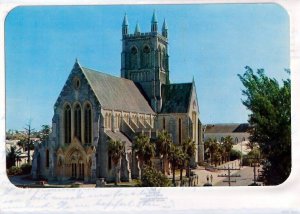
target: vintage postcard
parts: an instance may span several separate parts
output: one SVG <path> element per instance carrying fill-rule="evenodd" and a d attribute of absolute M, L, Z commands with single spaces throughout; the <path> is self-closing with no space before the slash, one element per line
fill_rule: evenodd
<path fill-rule="evenodd" d="M 211 199 L 217 190 L 226 194 L 238 186 L 257 191 L 271 187 L 282 186 L 290 176 L 292 169 L 292 120 L 291 93 L 294 71 L 291 65 L 291 18 L 287 9 L 276 3 L 259 3 L 205 4 L 196 3 L 192 4 L 104 5 L 31 5 L 15 7 L 9 11 L 4 22 L 5 92 L 5 174 L 15 190 L 21 194 L 28 190 L 33 200 L 28 199 L 26 206 L 36 200 L 43 206 L 50 206 L 54 209 L 69 208 L 73 202 L 83 200 L 91 207 L 127 207 L 136 200 L 131 197 L 139 197 L 136 207 L 172 208 L 176 202 L 169 199 L 169 191 L 193 191 L 196 195 L 203 191 L 213 191 L 206 196 Z M 46 195 L 50 198 L 56 197 L 53 201 L 42 200 Z M 95 199 L 99 197 L 109 198 L 109 202 Z M 143 187 L 169 187 L 164 189 Z M 74 198 L 66 193 L 75 193 Z M 41 187 L 48 193 L 42 194 Z"/>

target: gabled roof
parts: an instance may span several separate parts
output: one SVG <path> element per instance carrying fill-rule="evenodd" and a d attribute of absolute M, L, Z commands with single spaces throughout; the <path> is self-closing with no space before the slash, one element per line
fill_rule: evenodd
<path fill-rule="evenodd" d="M 113 76 L 82 67 L 80 67 L 82 71 L 89 83 L 97 98 L 101 105 L 105 109 L 111 109 L 116 110 L 133 112 L 142 113 L 155 114 L 147 101 L 136 86 L 133 81 L 126 79 Z"/>
<path fill-rule="evenodd" d="M 248 123 L 237 124 L 233 123 L 232 124 L 228 123 L 230 124 L 210 124 L 206 125 L 205 133 L 238 133 L 247 132 L 249 129 L 250 128 Z"/>
<path fill-rule="evenodd" d="M 161 113 L 187 113 L 189 109 L 189 105 L 191 97 L 192 89 L 192 84 L 194 83 L 183 83 L 179 84 L 173 84 L 163 85 L 162 88 L 162 97 L 163 101 Z"/>

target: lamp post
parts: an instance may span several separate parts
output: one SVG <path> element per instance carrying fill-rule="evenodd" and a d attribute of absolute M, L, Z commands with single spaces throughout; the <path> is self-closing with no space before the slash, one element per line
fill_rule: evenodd
<path fill-rule="evenodd" d="M 243 149 L 242 151 L 243 147 L 242 149 L 243 145 L 243 141 L 241 141 L 241 154 L 240 163 L 240 167 L 244 166 L 242 165 L 243 163 Z"/>

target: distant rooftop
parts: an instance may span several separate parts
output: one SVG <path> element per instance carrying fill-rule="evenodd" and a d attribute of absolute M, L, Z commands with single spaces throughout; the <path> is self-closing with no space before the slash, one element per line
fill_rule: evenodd
<path fill-rule="evenodd" d="M 207 124 L 205 129 L 205 133 L 239 133 L 248 132 L 249 130 L 250 125 L 247 123 L 229 123 L 227 124 Z"/>

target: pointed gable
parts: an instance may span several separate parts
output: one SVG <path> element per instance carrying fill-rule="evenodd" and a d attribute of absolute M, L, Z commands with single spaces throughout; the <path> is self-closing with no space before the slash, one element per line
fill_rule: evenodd
<path fill-rule="evenodd" d="M 81 76 L 87 83 L 90 91 L 91 91 L 90 95 L 92 95 L 100 105 L 104 109 L 133 112 L 138 113 L 155 114 L 147 101 L 133 81 L 126 79 L 117 77 L 100 72 L 87 68 L 81 66 L 76 59 L 76 61 L 70 74 L 55 104 L 56 107 L 65 96 L 73 90 L 72 83 L 74 76 Z"/>
<path fill-rule="evenodd" d="M 143 113 L 154 114 L 154 112 L 145 98 L 141 93 L 133 81 L 122 78 L 116 77 L 106 74 L 92 70 L 87 68 L 81 67 L 82 70 L 90 85 L 102 107 L 102 108 L 106 109 L 110 109 L 124 111 Z"/>

